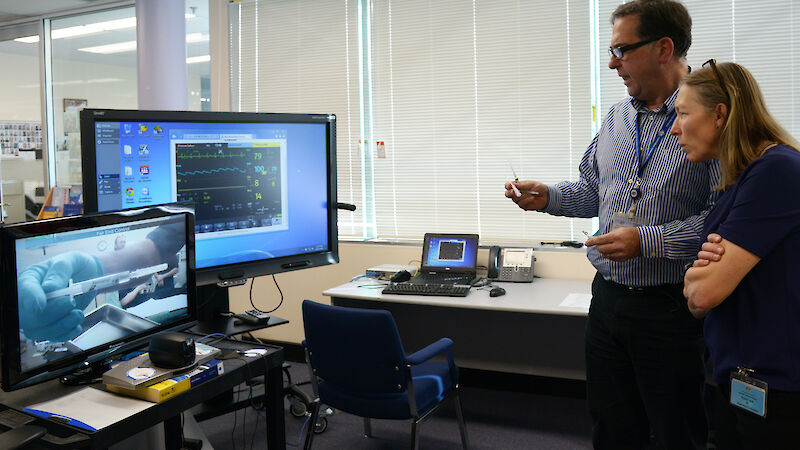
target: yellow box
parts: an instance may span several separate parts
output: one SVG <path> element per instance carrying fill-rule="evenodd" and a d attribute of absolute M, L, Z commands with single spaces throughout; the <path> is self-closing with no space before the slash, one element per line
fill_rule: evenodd
<path fill-rule="evenodd" d="M 185 391 L 189 390 L 191 386 L 189 377 L 183 377 L 180 379 L 168 379 L 144 388 L 130 389 L 112 385 L 105 385 L 109 391 L 128 396 L 139 398 L 156 403 L 158 403 Z"/>

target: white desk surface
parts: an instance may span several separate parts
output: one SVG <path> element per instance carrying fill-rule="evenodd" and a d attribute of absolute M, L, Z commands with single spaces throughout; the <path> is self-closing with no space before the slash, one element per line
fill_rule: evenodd
<path fill-rule="evenodd" d="M 489 289 L 473 287 L 466 297 L 457 297 L 381 294 L 382 287 L 387 283 L 369 279 L 360 279 L 323 291 L 325 296 L 399 303 L 505 311 L 561 315 L 586 316 L 588 312 L 588 306 L 566 306 L 560 305 L 569 294 L 591 295 L 591 280 L 572 280 L 549 278 L 535 278 L 532 283 L 493 282 L 494 286 L 504 288 L 507 294 L 497 297 L 489 297 Z"/>

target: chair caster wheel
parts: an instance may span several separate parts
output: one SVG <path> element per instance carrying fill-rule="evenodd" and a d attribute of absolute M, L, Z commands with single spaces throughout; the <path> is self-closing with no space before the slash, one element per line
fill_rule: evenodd
<path fill-rule="evenodd" d="M 317 422 L 314 427 L 314 432 L 315 434 L 319 434 L 323 432 L 327 429 L 328 423 L 327 419 L 323 417 L 317 421 Z"/>
<path fill-rule="evenodd" d="M 290 411 L 291 415 L 295 417 L 300 418 L 307 416 L 308 408 L 305 402 L 299 397 L 294 395 L 289 395 L 290 405 Z"/>

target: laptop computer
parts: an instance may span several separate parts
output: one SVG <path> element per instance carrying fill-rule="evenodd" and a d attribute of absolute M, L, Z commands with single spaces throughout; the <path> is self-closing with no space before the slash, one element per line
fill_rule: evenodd
<path fill-rule="evenodd" d="M 426 233 L 424 237 L 421 262 L 419 272 L 407 282 L 413 284 L 441 284 L 470 285 L 476 275 L 476 266 L 479 236 L 475 234 L 442 234 Z"/>

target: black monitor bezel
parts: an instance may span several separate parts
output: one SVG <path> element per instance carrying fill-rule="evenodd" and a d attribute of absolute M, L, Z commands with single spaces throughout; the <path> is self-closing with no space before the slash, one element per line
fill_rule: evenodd
<path fill-rule="evenodd" d="M 215 266 L 197 269 L 197 286 L 218 284 L 260 276 L 338 263 L 338 226 L 336 170 L 336 118 L 334 114 L 294 114 L 272 113 L 176 111 L 89 109 L 83 109 L 80 115 L 82 158 L 82 178 L 84 193 L 84 211 L 96 212 L 98 208 L 97 199 L 97 171 L 96 148 L 94 136 L 96 122 L 136 122 L 201 122 L 224 123 L 317 123 L 326 125 L 326 137 L 327 207 L 327 222 L 328 250 L 319 251 L 261 260 Z"/>
<path fill-rule="evenodd" d="M 2 326 L 0 347 L 2 351 L 0 358 L 0 385 L 4 391 L 14 390 L 51 379 L 107 358 L 114 354 L 142 346 L 152 335 L 160 332 L 186 329 L 196 324 L 198 316 L 197 298 L 195 286 L 196 282 L 194 246 L 194 213 L 192 209 L 182 205 L 162 205 L 148 207 L 6 225 L 0 228 L 0 261 L 2 262 L 0 296 L 4 301 L 0 302 L 0 322 Z M 188 315 L 180 320 L 131 335 L 23 372 L 21 368 L 18 307 L 17 301 L 7 301 L 17 298 L 16 247 L 13 243 L 19 239 L 49 234 L 60 231 L 71 231 L 109 225 L 113 225 L 154 218 L 166 217 L 184 215 L 186 226 L 187 290 Z"/>

